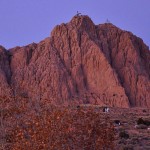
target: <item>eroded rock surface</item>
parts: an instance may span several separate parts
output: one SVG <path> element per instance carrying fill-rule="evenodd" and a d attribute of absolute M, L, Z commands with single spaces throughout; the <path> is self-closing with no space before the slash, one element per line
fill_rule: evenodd
<path fill-rule="evenodd" d="M 128 107 L 133 106 L 150 107 L 150 53 L 149 48 L 145 45 L 141 39 L 135 36 L 131 32 L 124 31 L 109 23 L 99 25 L 95 25 L 88 16 L 74 16 L 69 23 L 56 26 L 49 37 L 37 44 L 33 43 L 23 47 L 16 47 L 7 51 L 2 47 L 0 47 L 0 96 L 7 95 L 25 97 L 37 101 L 41 101 L 47 99 L 49 102 L 59 104 L 82 103 L 88 103 L 113 106 L 118 107 Z"/>

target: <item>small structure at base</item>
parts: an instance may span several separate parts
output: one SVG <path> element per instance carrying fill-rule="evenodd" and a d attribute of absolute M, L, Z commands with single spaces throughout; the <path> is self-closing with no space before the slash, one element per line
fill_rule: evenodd
<path fill-rule="evenodd" d="M 103 112 L 109 112 L 109 108 L 108 107 L 104 107 L 103 110 Z"/>
<path fill-rule="evenodd" d="M 114 120 L 114 124 L 120 126 L 121 124 L 120 120 Z"/>

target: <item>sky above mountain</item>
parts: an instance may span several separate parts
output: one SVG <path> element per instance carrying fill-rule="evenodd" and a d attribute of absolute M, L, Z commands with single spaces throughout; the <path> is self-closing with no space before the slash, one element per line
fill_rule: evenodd
<path fill-rule="evenodd" d="M 64 22 L 65 23 L 69 22 L 74 15 L 76 15 L 77 10 L 83 14 L 90 16 L 94 23 L 97 24 L 105 23 L 107 19 L 112 23 L 120 28 L 131 32 L 139 37 L 141 37 L 148 46 L 150 46 L 150 10 L 149 8 L 150 4 L 150 0 L 123 0 L 125 1 L 117 0 L 59 0 L 0 0 L 0 45 L 3 45 L 6 49 L 11 48 L 17 46 L 21 46 L 26 45 L 33 42 L 38 42 L 50 35 L 50 33 L 55 26 Z"/>

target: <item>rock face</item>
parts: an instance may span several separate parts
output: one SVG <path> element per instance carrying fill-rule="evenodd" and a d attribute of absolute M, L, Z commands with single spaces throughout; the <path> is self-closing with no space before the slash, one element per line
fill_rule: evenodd
<path fill-rule="evenodd" d="M 69 23 L 56 26 L 49 37 L 37 44 L 34 43 L 23 47 L 16 47 L 7 51 L 2 47 L 0 47 L 0 96 L 16 96 L 25 97 L 37 101 L 41 101 L 47 99 L 49 102 L 57 104 L 84 103 L 88 103 L 113 106 L 118 107 L 130 107 L 134 106 L 143 107 L 150 107 L 150 52 L 148 47 L 144 44 L 142 40 L 131 33 L 120 29 L 109 23 L 107 23 L 100 25 L 95 25 L 88 16 L 74 16 Z"/>

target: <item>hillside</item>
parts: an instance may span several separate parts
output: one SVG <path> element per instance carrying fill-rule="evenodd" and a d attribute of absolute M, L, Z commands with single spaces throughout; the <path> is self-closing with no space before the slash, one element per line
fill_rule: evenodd
<path fill-rule="evenodd" d="M 77 104 L 92 104 L 107 105 L 115 107 L 121 107 L 125 108 L 134 107 L 150 107 L 150 52 L 148 47 L 144 44 L 142 40 L 131 33 L 120 29 L 110 23 L 95 25 L 88 16 L 74 16 L 69 23 L 59 25 L 54 28 L 49 37 L 37 44 L 33 43 L 23 47 L 17 47 L 7 50 L 1 46 L 0 49 L 0 97 L 6 97 L 10 99 L 14 99 L 14 97 L 18 97 L 27 98 L 33 101 L 47 102 L 60 105 Z"/>

